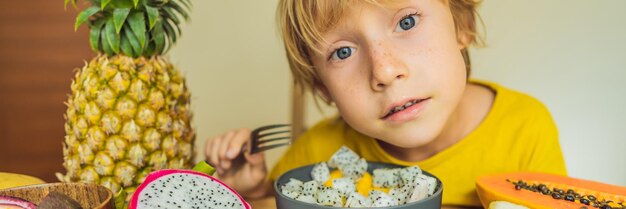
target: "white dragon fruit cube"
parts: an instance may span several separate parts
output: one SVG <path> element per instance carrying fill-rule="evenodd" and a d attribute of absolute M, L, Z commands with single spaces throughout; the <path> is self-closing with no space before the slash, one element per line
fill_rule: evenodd
<path fill-rule="evenodd" d="M 367 172 L 368 165 L 365 159 L 361 158 L 353 163 L 346 165 L 345 164 L 341 170 L 343 176 L 352 178 L 355 181 L 361 178 L 364 173 Z"/>
<path fill-rule="evenodd" d="M 428 194 L 429 195 L 433 195 L 435 191 L 437 185 L 437 181 L 435 178 L 422 174 L 421 174 L 416 177 L 422 179 L 423 179 L 427 182 Z"/>
<path fill-rule="evenodd" d="M 296 200 L 308 203 L 315 204 L 317 203 L 317 201 L 315 197 L 311 195 L 307 195 L 301 194 L 303 195 L 300 195 L 295 198 Z"/>
<path fill-rule="evenodd" d="M 382 193 L 385 193 L 379 190 L 370 190 L 369 194 L 368 192 L 368 197 L 373 200 L 380 196 L 381 196 Z"/>
<path fill-rule="evenodd" d="M 347 147 L 346 146 L 342 146 L 338 151 L 333 154 L 328 162 L 328 166 L 332 168 L 337 168 L 341 169 L 346 165 L 348 165 L 360 159 L 360 157 L 353 151 Z"/>
<path fill-rule="evenodd" d="M 297 199 L 300 195 L 301 197 L 301 192 L 289 190 L 281 190 L 281 193 L 286 196 L 292 199 Z"/>
<path fill-rule="evenodd" d="M 374 197 L 370 196 L 370 198 L 373 202 L 372 205 L 372 207 L 383 207 L 396 206 L 398 205 L 398 201 L 386 193 L 383 192 L 379 193 Z"/>
<path fill-rule="evenodd" d="M 320 191 L 317 196 L 317 203 L 320 205 L 330 206 L 337 207 L 342 207 L 343 205 L 343 197 L 342 193 L 338 190 L 333 188 L 325 188 Z"/>
<path fill-rule="evenodd" d="M 399 188 L 393 188 L 389 191 L 389 195 L 391 196 L 398 201 L 398 204 L 403 204 L 407 203 L 407 202 L 411 196 L 415 186 L 411 184 L 407 184 Z"/>
<path fill-rule="evenodd" d="M 333 179 L 332 182 L 332 188 L 333 188 L 339 191 L 344 195 L 350 194 L 352 192 L 356 191 L 356 187 L 353 180 L 350 178 L 346 177 L 342 177 L 342 178 Z"/>
<path fill-rule="evenodd" d="M 330 171 L 328 165 L 324 162 L 322 162 L 317 164 L 312 168 L 311 175 L 312 179 L 319 182 L 321 184 L 325 183 L 329 178 L 330 180 Z"/>
<path fill-rule="evenodd" d="M 428 181 L 424 178 L 416 178 L 414 184 L 414 189 L 407 203 L 418 201 L 427 197 L 428 197 Z"/>
<path fill-rule="evenodd" d="M 398 175 L 397 176 L 399 169 L 375 169 L 373 172 L 373 186 L 381 188 L 382 187 L 398 187 L 400 184 L 400 179 Z"/>
<path fill-rule="evenodd" d="M 303 182 L 299 180 L 294 178 L 290 178 L 289 182 L 282 186 L 281 188 L 284 192 L 285 190 L 289 191 L 297 192 L 301 193 L 302 192 Z"/>
<path fill-rule="evenodd" d="M 319 182 L 315 181 L 316 180 L 312 180 L 307 182 L 303 185 L 302 193 L 303 195 L 312 196 L 316 196 L 319 190 L 320 186 Z"/>
<path fill-rule="evenodd" d="M 371 207 L 373 201 L 357 192 L 354 192 L 350 193 L 350 194 L 346 200 L 344 207 L 354 208 L 355 207 Z"/>
<path fill-rule="evenodd" d="M 290 178 L 289 182 L 284 185 L 281 186 L 281 193 L 286 196 L 290 198 L 295 199 L 301 195 L 302 191 L 303 184 L 302 181 L 292 178 Z"/>
<path fill-rule="evenodd" d="M 418 166 L 409 166 L 411 167 L 406 167 L 399 170 L 398 174 L 402 182 L 400 183 L 405 184 L 414 184 L 414 181 L 417 176 L 423 173 L 420 167 Z"/>

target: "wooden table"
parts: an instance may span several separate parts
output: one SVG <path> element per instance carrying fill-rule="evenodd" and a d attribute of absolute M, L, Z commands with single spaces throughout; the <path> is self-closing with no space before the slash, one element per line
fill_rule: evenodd
<path fill-rule="evenodd" d="M 249 203 L 250 203 L 253 209 L 276 209 L 276 205 L 274 197 L 269 197 L 260 199 L 255 199 L 245 200 Z M 468 208 L 460 207 L 451 207 L 445 206 L 441 208 L 444 209 L 466 209 Z"/>
<path fill-rule="evenodd" d="M 268 197 L 266 198 L 259 199 L 255 199 L 245 200 L 249 203 L 250 203 L 253 209 L 276 209 L 276 205 L 275 198 L 273 197 Z"/>

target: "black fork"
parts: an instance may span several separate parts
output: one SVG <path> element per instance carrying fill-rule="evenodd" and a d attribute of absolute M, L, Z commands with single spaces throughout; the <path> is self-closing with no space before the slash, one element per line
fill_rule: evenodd
<path fill-rule="evenodd" d="M 263 126 L 253 130 L 251 133 L 249 145 L 247 150 L 250 154 L 254 154 L 275 148 L 291 144 L 291 126 L 288 124 L 276 124 L 272 125 Z"/>
<path fill-rule="evenodd" d="M 254 154 L 258 153 L 279 147 L 291 144 L 290 125 L 288 124 L 274 124 L 260 127 L 255 129 L 251 132 L 250 141 L 247 142 L 242 146 L 240 154 L 232 161 L 232 167 L 236 169 L 240 167 L 246 163 L 246 158 L 245 160 L 244 153 Z"/>

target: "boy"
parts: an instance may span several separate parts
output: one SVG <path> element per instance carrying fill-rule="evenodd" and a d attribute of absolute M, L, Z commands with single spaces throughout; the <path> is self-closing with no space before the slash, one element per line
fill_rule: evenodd
<path fill-rule="evenodd" d="M 308 131 L 296 141 L 268 175 L 262 155 L 246 156 L 247 164 L 231 170 L 231 160 L 237 155 L 242 144 L 248 140 L 249 130 L 241 129 L 208 140 L 206 154 L 208 161 L 217 166 L 220 177 L 246 197 L 253 198 L 272 194 L 271 182 L 281 174 L 296 167 L 328 160 L 341 145 L 346 145 L 368 161 L 379 161 L 403 165 L 417 165 L 439 177 L 444 185 L 443 205 L 479 206 L 480 202 L 475 192 L 475 178 L 480 175 L 502 172 L 531 171 L 566 174 L 555 125 L 547 109 L 534 98 L 488 82 L 468 81 L 469 65 L 466 48 L 475 42 L 475 7 L 477 3 L 472 0 L 397 0 L 391 1 L 356 0 L 281 0 L 278 9 L 278 16 L 291 69 L 297 84 L 308 89 L 325 101 L 338 107 L 339 117 L 322 121 Z"/>

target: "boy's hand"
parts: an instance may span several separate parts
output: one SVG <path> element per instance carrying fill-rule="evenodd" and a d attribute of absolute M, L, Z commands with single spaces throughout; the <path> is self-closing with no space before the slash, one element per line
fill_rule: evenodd
<path fill-rule="evenodd" d="M 232 187 L 244 196 L 257 196 L 265 194 L 256 194 L 265 189 L 259 189 L 266 183 L 265 181 L 267 174 L 267 169 L 265 165 L 264 154 L 260 153 L 252 155 L 245 153 L 243 158 L 239 154 L 243 152 L 242 147 L 245 143 L 249 141 L 251 132 L 249 129 L 240 129 L 225 133 L 225 134 L 208 139 L 206 143 L 205 156 L 208 162 L 216 168 L 220 180 Z"/>

